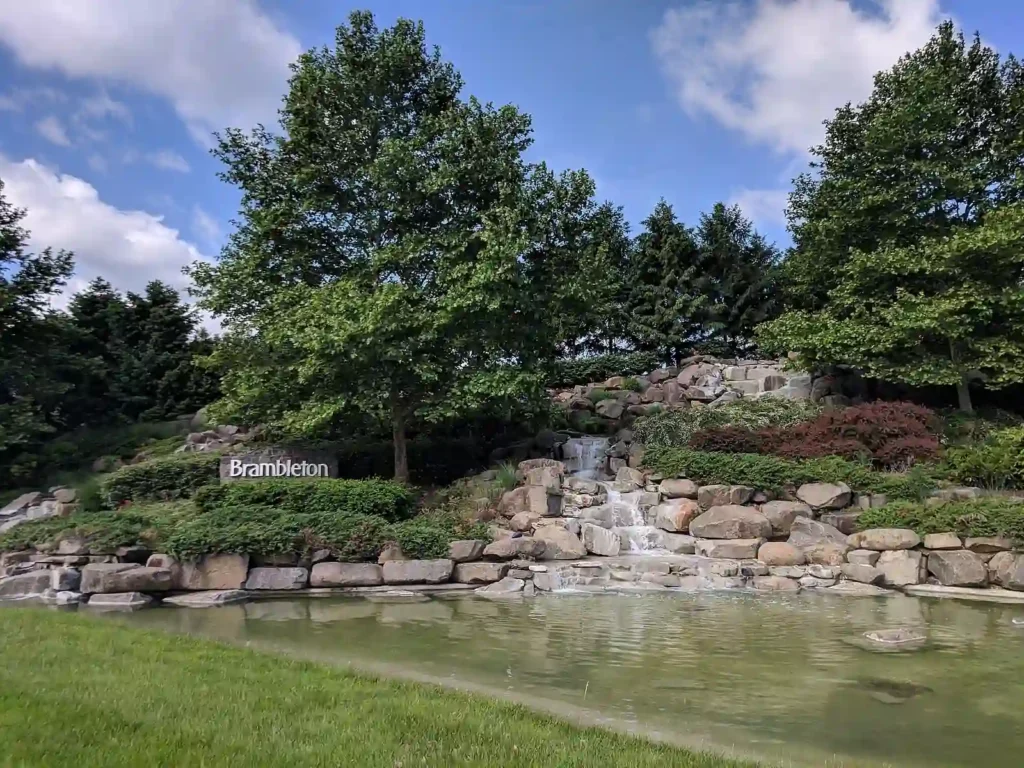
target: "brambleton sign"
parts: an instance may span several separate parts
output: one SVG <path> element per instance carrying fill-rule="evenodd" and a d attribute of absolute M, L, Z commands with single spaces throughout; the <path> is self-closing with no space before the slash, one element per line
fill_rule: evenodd
<path fill-rule="evenodd" d="M 221 482 L 252 479 L 283 478 L 338 478 L 338 464 L 337 457 L 327 452 L 278 449 L 269 449 L 264 451 L 245 454 L 225 455 L 220 459 L 219 474 Z"/>

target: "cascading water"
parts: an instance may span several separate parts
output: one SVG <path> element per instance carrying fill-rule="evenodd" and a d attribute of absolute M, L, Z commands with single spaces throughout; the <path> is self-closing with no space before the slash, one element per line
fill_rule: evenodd
<path fill-rule="evenodd" d="M 588 437 L 570 438 L 562 447 L 562 459 L 570 476 L 596 481 L 607 497 L 606 507 L 610 510 L 612 529 L 619 536 L 621 543 L 620 552 L 626 554 L 663 554 L 667 551 L 662 546 L 662 532 L 657 528 L 647 524 L 644 512 L 639 505 L 641 491 L 622 492 L 615 489 L 613 483 L 608 481 L 607 458 L 608 438 Z"/>

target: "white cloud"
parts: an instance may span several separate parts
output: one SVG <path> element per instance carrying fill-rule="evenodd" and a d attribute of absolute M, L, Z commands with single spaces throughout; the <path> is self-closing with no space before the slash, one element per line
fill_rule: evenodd
<path fill-rule="evenodd" d="M 214 218 L 198 205 L 193 207 L 192 222 L 192 228 L 194 233 L 209 246 L 216 247 L 220 244 L 223 234 L 221 226 Z"/>
<path fill-rule="evenodd" d="M 35 125 L 37 132 L 44 138 L 54 144 L 65 147 L 71 146 L 71 142 L 63 125 L 57 117 L 50 115 L 38 121 Z"/>
<path fill-rule="evenodd" d="M 942 17 L 937 0 L 880 0 L 873 8 L 855 7 L 847 0 L 758 0 L 748 3 L 704 0 L 688 7 L 666 11 L 661 25 L 652 32 L 651 40 L 656 55 L 682 107 L 692 116 L 708 115 L 722 125 L 784 153 L 803 153 L 824 138 L 823 120 L 831 117 L 840 105 L 864 100 L 871 92 L 874 73 L 891 67 L 902 54 L 920 47 L 930 37 Z"/>
<path fill-rule="evenodd" d="M 196 138 L 207 140 L 211 131 L 233 126 L 249 129 L 258 122 L 273 124 L 288 75 L 288 66 L 302 50 L 297 38 L 282 30 L 251 0 L 95 0 L 88 2 L 67 2 L 63 0 L 34 0 L 30 3 L 0 3 L 0 41 L 9 47 L 23 66 L 54 70 L 74 78 L 90 78 L 137 87 L 168 99 Z"/>
<path fill-rule="evenodd" d="M 35 251 L 47 247 L 73 251 L 75 255 L 75 277 L 55 305 L 63 306 L 69 295 L 100 275 L 122 290 L 141 291 L 150 280 L 159 279 L 180 290 L 187 286 L 189 280 L 181 271 L 182 267 L 205 257 L 197 247 L 183 239 L 178 231 L 166 225 L 161 217 L 143 211 L 119 209 L 101 200 L 96 189 L 84 180 L 57 172 L 32 159 L 14 162 L 0 155 L 0 176 L 5 182 L 4 194 L 13 205 L 27 209 L 24 225 L 31 233 L 31 246 Z"/>
<path fill-rule="evenodd" d="M 729 200 L 730 205 L 737 204 L 743 211 L 745 216 L 761 226 L 782 226 L 786 225 L 785 211 L 788 201 L 788 191 L 781 189 L 743 189 Z"/>
<path fill-rule="evenodd" d="M 95 94 L 82 100 L 77 117 L 84 120 L 95 119 L 104 119 L 108 117 L 114 118 L 129 125 L 132 121 L 132 113 L 126 104 L 111 98 L 105 90 L 100 90 Z"/>
<path fill-rule="evenodd" d="M 171 150 L 164 149 L 149 153 L 145 156 L 146 160 L 159 169 L 184 173 L 188 173 L 191 169 L 187 161 L 179 154 Z"/>
<path fill-rule="evenodd" d="M 99 173 L 105 173 L 108 169 L 108 163 L 104 157 L 97 153 L 92 153 L 87 159 L 87 163 L 91 169 Z"/>

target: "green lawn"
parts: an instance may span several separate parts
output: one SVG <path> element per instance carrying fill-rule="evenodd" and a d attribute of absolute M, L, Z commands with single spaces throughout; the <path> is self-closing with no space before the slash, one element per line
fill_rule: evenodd
<path fill-rule="evenodd" d="M 186 637 L 128 628 L 96 617 L 23 608 L 0 608 L 0 766 L 269 766 L 380 766 L 386 768 L 421 766 L 687 766 L 713 768 L 749 765 L 600 730 L 577 727 L 519 706 L 428 686 L 365 677 L 337 668 Z"/>

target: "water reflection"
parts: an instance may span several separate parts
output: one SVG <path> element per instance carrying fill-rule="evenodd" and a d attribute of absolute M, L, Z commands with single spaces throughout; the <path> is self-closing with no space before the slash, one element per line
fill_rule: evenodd
<path fill-rule="evenodd" d="M 777 596 L 700 593 L 660 596 L 547 596 L 522 601 L 489 601 L 467 597 L 392 604 L 350 599 L 292 599 L 206 609 L 155 609 L 113 619 L 254 644 L 327 660 L 381 663 L 441 679 L 471 683 L 576 708 L 663 733 L 727 746 L 797 765 L 1020 766 L 1024 761 L 1024 632 L 1012 622 L 1022 608 L 898 597 L 878 599 L 805 594 Z M 932 641 L 920 652 L 878 655 L 851 645 L 845 640 L 869 630 L 895 627 L 926 628 Z"/>

